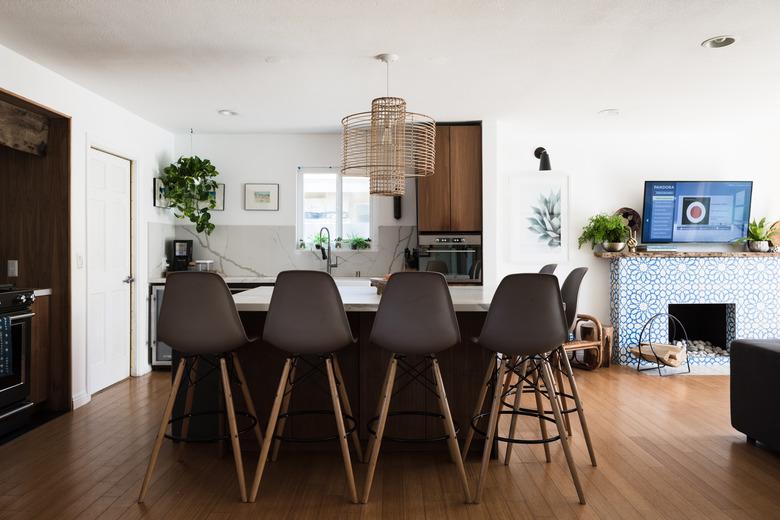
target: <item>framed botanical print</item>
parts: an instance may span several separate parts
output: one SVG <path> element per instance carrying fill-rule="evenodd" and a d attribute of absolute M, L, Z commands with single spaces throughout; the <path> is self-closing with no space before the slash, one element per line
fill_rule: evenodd
<path fill-rule="evenodd" d="M 214 195 L 216 203 L 215 207 L 212 209 L 215 211 L 224 211 L 225 207 L 225 184 L 219 183 L 216 190 L 210 193 Z"/>
<path fill-rule="evenodd" d="M 165 196 L 165 186 L 161 178 L 154 178 L 154 194 L 153 199 L 155 207 L 164 208 L 169 208 L 169 203 Z"/>
<path fill-rule="evenodd" d="M 248 183 L 244 185 L 245 190 L 244 209 L 250 211 L 279 211 L 279 184 L 265 183 L 252 184 Z"/>
<path fill-rule="evenodd" d="M 514 263 L 548 262 L 564 263 L 569 259 L 569 180 L 567 175 L 551 171 L 514 175 L 509 178 L 508 187 L 506 192 L 508 212 L 508 228 L 507 245 L 509 260 Z"/>

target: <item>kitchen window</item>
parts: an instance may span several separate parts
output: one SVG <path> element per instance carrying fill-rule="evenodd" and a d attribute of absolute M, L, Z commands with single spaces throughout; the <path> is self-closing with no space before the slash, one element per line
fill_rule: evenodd
<path fill-rule="evenodd" d="M 323 226 L 330 228 L 332 241 L 341 236 L 345 242 L 354 237 L 371 238 L 372 206 L 369 191 L 369 178 L 344 176 L 330 169 L 320 170 L 308 169 L 298 171 L 298 211 L 297 220 L 298 240 L 302 239 L 307 244 L 311 244 Z"/>

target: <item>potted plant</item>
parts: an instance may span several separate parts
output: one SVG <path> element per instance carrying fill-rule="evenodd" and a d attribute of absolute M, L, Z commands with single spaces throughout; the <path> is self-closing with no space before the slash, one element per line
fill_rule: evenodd
<path fill-rule="evenodd" d="M 175 216 L 180 219 L 187 218 L 194 224 L 198 233 L 205 232 L 208 236 L 216 226 L 210 222 L 211 217 L 210 210 L 214 209 L 216 205 L 215 194 L 217 190 L 217 183 L 215 179 L 219 173 L 209 160 L 193 156 L 191 157 L 180 157 L 177 161 L 164 168 L 161 178 L 165 188 L 165 196 Z"/>
<path fill-rule="evenodd" d="M 620 215 L 597 214 L 590 218 L 588 224 L 584 227 L 578 241 L 580 249 L 584 243 L 590 243 L 592 248 L 601 245 L 604 250 L 610 252 L 618 252 L 624 249 L 630 233 L 626 220 Z"/>
<path fill-rule="evenodd" d="M 348 240 L 351 250 L 356 250 L 369 249 L 371 245 L 371 241 L 370 238 L 365 238 L 355 235 Z"/>
<path fill-rule="evenodd" d="M 312 241 L 316 249 L 322 249 L 323 247 L 327 247 L 328 243 L 328 235 L 319 233 L 313 236 Z"/>
<path fill-rule="evenodd" d="M 777 231 L 772 227 L 767 225 L 766 218 L 763 218 L 759 221 L 753 220 L 749 223 L 748 228 L 747 236 L 737 240 L 741 243 L 746 243 L 747 249 L 752 252 L 770 252 L 770 242 Z"/>

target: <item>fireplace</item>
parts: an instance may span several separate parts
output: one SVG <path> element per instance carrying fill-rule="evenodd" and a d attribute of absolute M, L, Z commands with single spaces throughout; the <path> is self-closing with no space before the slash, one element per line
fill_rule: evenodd
<path fill-rule="evenodd" d="M 735 339 L 736 327 L 736 305 L 715 303 L 699 304 L 684 303 L 686 304 L 668 304 L 668 312 L 682 323 L 685 332 L 670 319 L 669 328 L 669 339 L 670 343 L 681 345 L 687 331 L 689 341 L 687 352 L 693 358 L 698 358 L 710 356 L 729 356 L 730 343 Z"/>

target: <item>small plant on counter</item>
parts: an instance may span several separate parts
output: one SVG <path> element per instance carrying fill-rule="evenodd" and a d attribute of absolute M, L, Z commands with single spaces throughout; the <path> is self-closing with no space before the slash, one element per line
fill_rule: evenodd
<path fill-rule="evenodd" d="M 771 226 L 767 225 L 766 217 L 759 221 L 753 220 L 749 223 L 748 228 L 747 236 L 736 240 L 737 242 L 746 243 L 749 250 L 753 252 L 768 252 L 770 249 L 770 243 L 778 230 Z"/>
<path fill-rule="evenodd" d="M 161 178 L 165 188 L 165 196 L 174 215 L 180 219 L 187 218 L 194 224 L 198 233 L 205 232 L 208 236 L 216 226 L 210 222 L 211 216 L 210 211 L 216 207 L 216 199 L 217 183 L 215 179 L 219 174 L 209 160 L 194 157 L 180 157 L 177 161 L 164 168 Z"/>
<path fill-rule="evenodd" d="M 355 235 L 348 240 L 351 249 L 354 250 L 369 249 L 371 246 L 371 238 L 365 238 Z"/>
<path fill-rule="evenodd" d="M 328 245 L 328 236 L 324 234 L 319 234 L 319 233 L 313 236 L 312 243 L 314 244 L 315 248 L 319 249 Z"/>
<path fill-rule="evenodd" d="M 590 243 L 593 249 L 599 244 L 606 249 L 610 249 L 606 244 L 624 244 L 629 237 L 630 233 L 626 220 L 620 215 L 597 214 L 591 217 L 588 223 L 583 229 L 578 241 L 579 248 L 586 243 Z"/>

